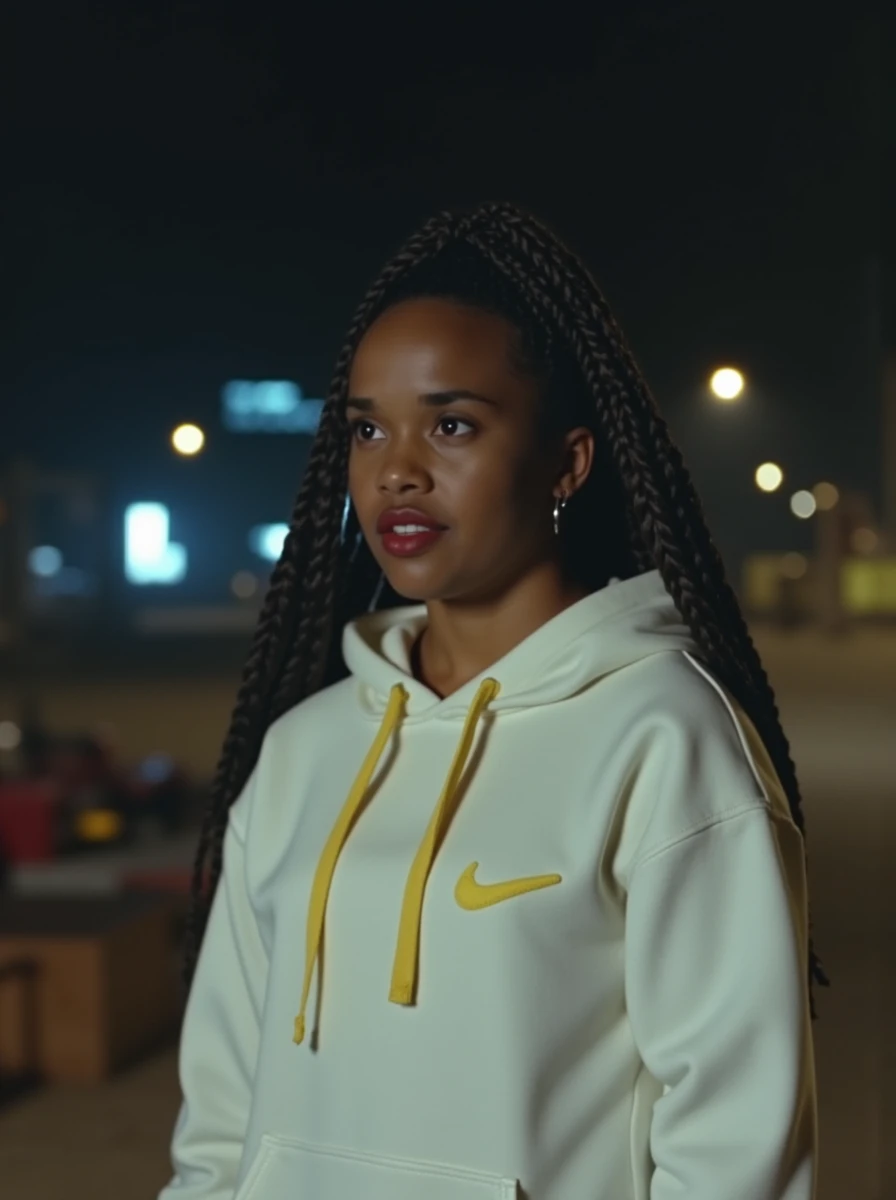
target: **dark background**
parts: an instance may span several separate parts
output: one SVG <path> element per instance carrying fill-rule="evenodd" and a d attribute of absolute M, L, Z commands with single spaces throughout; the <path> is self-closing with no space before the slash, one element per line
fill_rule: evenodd
<path fill-rule="evenodd" d="M 812 533 L 788 513 L 787 496 L 824 478 L 877 495 L 880 484 L 879 408 L 871 370 L 886 302 L 881 169 L 892 56 L 887 21 L 859 4 L 826 22 L 810 6 L 737 6 L 693 1 L 599 5 L 588 17 L 545 5 L 532 20 L 510 11 L 419 6 L 413 14 L 370 6 L 339 6 L 336 11 L 198 2 L 16 6 L 7 41 L 11 98 L 3 135 L 7 214 L 3 223 L 4 339 L 2 460 L 25 453 L 43 466 L 96 471 L 105 484 L 111 533 L 125 502 L 146 497 L 172 504 L 174 536 L 189 542 L 210 594 L 224 600 L 232 571 L 245 564 L 245 529 L 259 521 L 286 520 L 309 444 L 306 437 L 226 434 L 218 420 L 220 387 L 232 377 L 296 379 L 310 396 L 321 395 L 354 304 L 383 261 L 418 222 L 440 207 L 506 197 L 533 209 L 583 254 L 609 297 L 697 478 L 718 537 L 734 568 L 747 551 L 807 548 Z M 751 390 L 741 405 L 723 409 L 706 398 L 707 374 L 729 361 L 746 371 Z M 196 461 L 177 460 L 167 444 L 172 426 L 193 419 L 209 432 L 208 448 Z M 767 457 L 783 463 L 789 487 L 771 499 L 755 491 L 752 471 Z"/>

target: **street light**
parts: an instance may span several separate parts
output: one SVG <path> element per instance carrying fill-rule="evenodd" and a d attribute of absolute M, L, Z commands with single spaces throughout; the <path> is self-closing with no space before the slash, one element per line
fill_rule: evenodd
<path fill-rule="evenodd" d="M 205 435 L 201 428 L 193 424 L 182 424 L 175 429 L 171 436 L 171 443 L 175 451 L 182 456 L 187 457 L 195 456 L 203 449 L 205 442 Z"/>
<path fill-rule="evenodd" d="M 776 492 L 783 483 L 784 477 L 783 471 L 777 463 L 767 462 L 759 466 L 755 473 L 755 483 L 761 491 L 768 493 Z"/>
<path fill-rule="evenodd" d="M 737 369 L 730 367 L 724 367 L 715 371 L 710 380 L 710 388 L 715 398 L 725 403 L 731 403 L 741 398 L 745 385 L 744 375 Z"/>
<path fill-rule="evenodd" d="M 790 504 L 793 514 L 800 519 L 809 519 L 814 515 L 817 509 L 817 502 L 811 491 L 802 490 L 797 492 L 792 496 Z"/>

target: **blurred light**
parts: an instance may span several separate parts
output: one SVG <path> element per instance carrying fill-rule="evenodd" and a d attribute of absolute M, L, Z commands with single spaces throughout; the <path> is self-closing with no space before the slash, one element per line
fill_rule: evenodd
<path fill-rule="evenodd" d="M 143 502 L 129 505 L 124 513 L 125 533 L 125 575 L 129 582 L 136 585 L 171 585 L 179 583 L 185 578 L 187 567 L 187 555 L 184 546 L 168 541 L 170 518 L 167 506 L 157 503 Z"/>
<path fill-rule="evenodd" d="M 175 774 L 175 763 L 168 755 L 157 753 L 148 756 L 138 763 L 134 772 L 134 776 L 138 781 L 149 784 L 158 784 L 166 781 Z"/>
<path fill-rule="evenodd" d="M 28 557 L 28 565 L 30 570 L 34 575 L 48 579 L 58 574 L 63 567 L 63 555 L 55 546 L 39 546 L 31 550 Z"/>
<path fill-rule="evenodd" d="M 808 561 L 805 556 L 797 553 L 789 553 L 784 555 L 781 561 L 780 568 L 781 574 L 786 578 L 794 580 L 802 578 L 806 575 L 808 568 Z"/>
<path fill-rule="evenodd" d="M 771 462 L 766 462 L 758 467 L 755 474 L 755 482 L 762 492 L 771 493 L 779 489 L 783 482 L 784 474 L 780 466 Z"/>
<path fill-rule="evenodd" d="M 94 574 L 73 566 L 62 566 L 53 576 L 37 576 L 34 587 L 35 594 L 46 599 L 68 596 L 85 598 L 97 595 L 98 589 L 98 579 Z"/>
<path fill-rule="evenodd" d="M 117 811 L 109 809 L 87 809 L 77 814 L 75 821 L 76 830 L 82 841 L 99 842 L 112 840 L 118 837 L 123 831 L 123 818 Z"/>
<path fill-rule="evenodd" d="M 11 721 L 0 721 L 0 751 L 13 751 L 19 747 L 21 743 L 22 737 L 21 731 L 18 725 Z"/>
<path fill-rule="evenodd" d="M 731 402 L 739 398 L 744 390 L 745 382 L 744 377 L 741 372 L 733 368 L 727 367 L 715 371 L 710 380 L 710 388 L 714 395 L 719 399 L 725 402 Z"/>
<path fill-rule="evenodd" d="M 232 432 L 294 433 L 314 434 L 317 429 L 324 401 L 304 398 L 301 388 L 294 382 L 285 380 L 261 381 L 234 380 L 227 383 L 222 390 L 222 417 L 225 428 Z"/>
<path fill-rule="evenodd" d="M 791 509 L 795 516 L 801 519 L 809 519 L 815 514 L 817 506 L 815 498 L 811 492 L 802 490 L 793 495 L 790 503 Z"/>
<path fill-rule="evenodd" d="M 277 524 L 261 525 L 254 528 L 250 531 L 249 540 L 250 549 L 260 557 L 268 561 L 276 562 L 280 557 L 285 539 L 289 531 L 289 526 L 283 522 Z"/>
<path fill-rule="evenodd" d="M 878 548 L 879 542 L 878 534 L 872 529 L 867 527 L 861 527 L 854 530 L 851 537 L 851 547 L 857 554 L 864 555 L 871 555 Z"/>
<path fill-rule="evenodd" d="M 182 424 L 173 431 L 171 438 L 172 445 L 176 452 L 183 456 L 194 456 L 201 451 L 205 443 L 205 434 L 199 427 L 193 424 Z"/>
<path fill-rule="evenodd" d="M 833 485 L 827 482 L 822 482 L 813 487 L 813 495 L 819 510 L 824 511 L 828 511 L 834 508 L 838 503 L 840 496 L 838 489 Z"/>
<path fill-rule="evenodd" d="M 249 599 L 257 593 L 258 589 L 258 580 L 251 572 L 245 571 L 239 571 L 231 578 L 230 588 L 235 597 L 242 600 Z"/>
<path fill-rule="evenodd" d="M 96 594 L 98 581 L 94 575 L 82 569 L 74 567 L 63 567 L 53 579 L 49 592 L 54 595 L 87 596 Z"/>

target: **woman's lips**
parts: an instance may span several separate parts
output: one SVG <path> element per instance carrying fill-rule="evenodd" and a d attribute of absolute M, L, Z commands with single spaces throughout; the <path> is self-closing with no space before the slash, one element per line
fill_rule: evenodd
<path fill-rule="evenodd" d="M 447 530 L 433 527 L 423 527 L 413 522 L 406 525 L 401 525 L 382 534 L 382 543 L 386 552 L 397 557 L 412 557 L 423 553 L 436 544 Z M 398 531 L 403 528 L 405 532 Z"/>
<path fill-rule="evenodd" d="M 429 513 L 411 506 L 401 507 L 397 506 L 385 510 L 379 516 L 376 523 L 376 531 L 381 534 L 391 532 L 395 527 L 419 525 L 429 529 L 444 529 L 445 527 Z"/>

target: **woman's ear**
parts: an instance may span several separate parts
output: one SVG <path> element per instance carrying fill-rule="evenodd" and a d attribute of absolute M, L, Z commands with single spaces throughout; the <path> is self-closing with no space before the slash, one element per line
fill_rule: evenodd
<path fill-rule="evenodd" d="M 593 432 L 586 427 L 577 427 L 564 436 L 564 472 L 558 482 L 561 489 L 571 498 L 584 484 L 588 478 L 592 469 L 595 455 L 595 441 Z"/>

